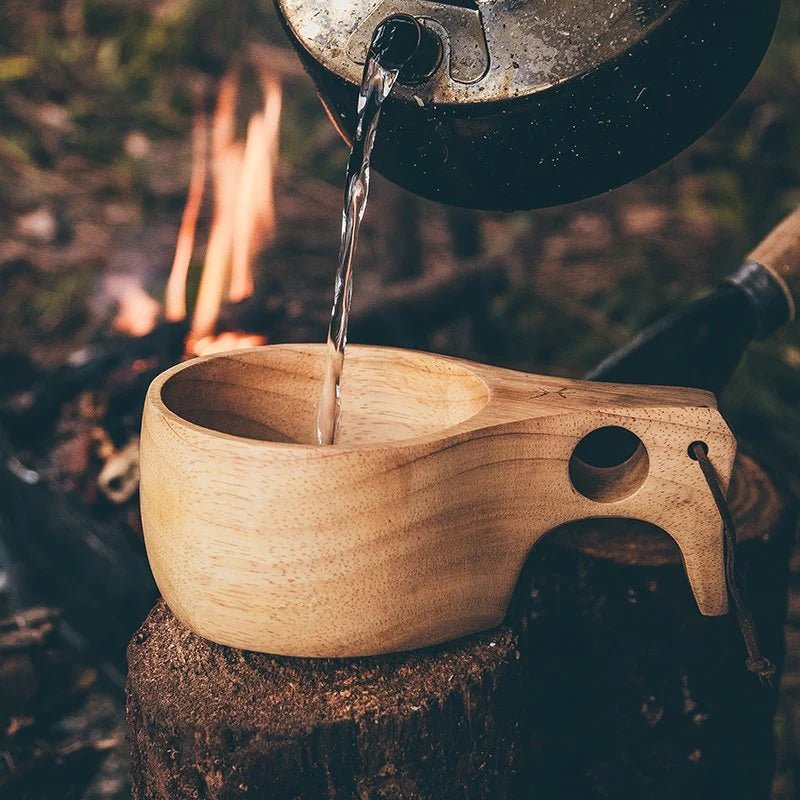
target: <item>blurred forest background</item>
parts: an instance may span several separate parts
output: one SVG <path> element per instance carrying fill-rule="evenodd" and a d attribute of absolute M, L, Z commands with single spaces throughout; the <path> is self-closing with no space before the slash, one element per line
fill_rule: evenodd
<path fill-rule="evenodd" d="M 341 183 L 347 154 L 288 48 L 270 3 L 251 0 L 4 0 L 0 5 L 0 373 L 0 385 L 21 354 L 49 368 L 112 331 L 125 287 L 133 284 L 161 304 L 190 183 L 192 127 L 199 100 L 211 111 L 219 82 L 234 62 L 255 63 L 278 77 L 284 91 L 275 190 L 276 234 L 256 259 L 253 305 L 276 324 L 257 331 L 269 341 L 324 340 L 339 228 Z M 509 215 L 457 212 L 414 199 L 377 178 L 357 266 L 354 309 L 364 317 L 353 338 L 376 338 L 535 371 L 578 376 L 647 323 L 712 289 L 800 197 L 800 3 L 785 0 L 778 33 L 764 64 L 741 100 L 709 134 L 671 163 L 632 184 L 600 197 L 559 208 Z M 797 492 L 800 484 L 800 328 L 798 324 L 751 349 L 722 400 L 724 412 L 745 446 Z M 800 798 L 800 567 L 795 560 L 789 636 L 790 660 L 779 718 L 779 768 L 774 798 Z M 87 797 L 125 796 L 124 750 L 120 748 L 119 698 L 94 688 L 112 760 L 105 773 L 88 781 Z M 211 210 L 203 204 L 189 279 L 189 297 L 195 296 Z M 243 83 L 242 104 L 257 104 L 257 91 Z M 472 294 L 458 281 L 460 275 L 476 276 Z M 101 686 L 84 670 L 74 680 Z M 476 290 L 483 304 L 472 313 Z M 469 314 L 450 307 L 463 301 Z"/>

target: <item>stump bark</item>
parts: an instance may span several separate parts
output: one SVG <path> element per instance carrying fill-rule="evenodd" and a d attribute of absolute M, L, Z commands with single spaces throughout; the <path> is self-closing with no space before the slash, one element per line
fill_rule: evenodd
<path fill-rule="evenodd" d="M 556 532 L 536 548 L 520 579 L 517 594 L 504 627 L 424 651 L 353 660 L 305 660 L 242 652 L 209 643 L 189 632 L 159 602 L 129 647 L 128 725 L 133 764 L 133 800 L 268 798 L 276 800 L 327 798 L 549 800 L 572 798 L 768 798 L 773 763 L 772 722 L 777 690 L 764 688 L 744 667 L 745 652 L 733 617 L 705 618 L 698 614 L 675 545 L 662 532 L 637 522 L 583 522 Z M 794 533 L 795 510 L 752 460 L 741 458 L 730 496 L 739 528 L 738 562 L 745 571 L 764 654 L 782 664 L 788 557 Z"/>

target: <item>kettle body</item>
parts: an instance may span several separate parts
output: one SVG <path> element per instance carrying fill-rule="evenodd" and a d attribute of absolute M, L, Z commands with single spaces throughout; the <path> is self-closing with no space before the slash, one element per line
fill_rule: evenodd
<path fill-rule="evenodd" d="M 618 187 L 666 162 L 706 132 L 739 96 L 762 60 L 775 26 L 781 0 L 553 0 L 545 4 L 534 0 L 330 0 L 275 0 L 281 19 L 338 130 L 348 142 L 356 129 L 359 82 L 373 30 L 392 14 L 412 15 L 441 40 L 441 59 L 429 76 L 414 85 L 398 85 L 385 103 L 372 160 L 375 168 L 390 180 L 422 196 L 453 205 L 490 210 L 530 209 L 574 201 Z"/>

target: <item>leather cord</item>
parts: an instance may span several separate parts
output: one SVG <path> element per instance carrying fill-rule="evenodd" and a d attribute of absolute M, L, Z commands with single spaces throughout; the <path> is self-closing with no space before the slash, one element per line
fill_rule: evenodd
<path fill-rule="evenodd" d="M 740 629 L 748 654 L 745 664 L 748 670 L 758 676 L 763 684 L 770 686 L 776 670 L 772 662 L 761 654 L 751 610 L 743 595 L 735 561 L 736 537 L 735 523 L 715 470 L 708 456 L 708 449 L 705 443 L 697 441 L 690 445 L 688 453 L 699 465 L 713 498 L 723 523 L 724 562 L 727 590 L 734 607 Z"/>

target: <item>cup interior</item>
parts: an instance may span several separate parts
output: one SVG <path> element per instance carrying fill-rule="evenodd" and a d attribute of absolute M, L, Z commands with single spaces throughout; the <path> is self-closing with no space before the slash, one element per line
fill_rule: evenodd
<path fill-rule="evenodd" d="M 188 363 L 167 378 L 160 389 L 163 404 L 177 416 L 201 427 L 246 439 L 314 445 L 316 407 L 322 384 L 325 350 L 321 345 L 278 345 L 218 355 Z M 342 389 L 343 406 L 337 445 L 380 443 L 418 437 L 452 427 L 472 417 L 485 407 L 490 393 L 485 382 L 466 367 L 441 357 L 408 351 L 354 346 L 348 349 L 343 372 Z"/>

